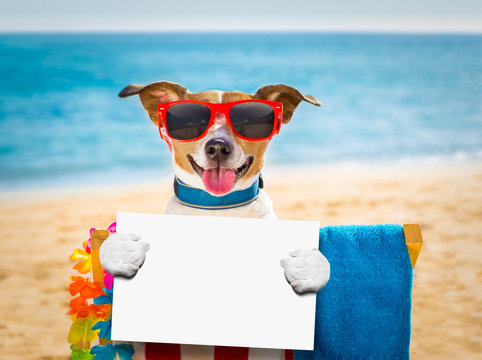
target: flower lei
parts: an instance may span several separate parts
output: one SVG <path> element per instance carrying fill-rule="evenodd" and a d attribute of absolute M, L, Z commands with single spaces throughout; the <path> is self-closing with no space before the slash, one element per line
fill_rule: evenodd
<path fill-rule="evenodd" d="M 73 276 L 69 278 L 72 282 L 69 287 L 70 295 L 75 296 L 70 302 L 70 309 L 66 314 L 71 316 L 73 322 L 70 328 L 67 341 L 72 344 L 70 348 L 72 352 L 71 356 L 72 360 L 115 360 L 117 355 L 120 360 L 131 360 L 135 349 L 129 344 L 113 344 L 111 340 L 111 324 L 113 285 L 113 277 L 104 270 L 103 288 L 92 281 L 91 277 Z M 84 275 L 90 273 L 92 267 L 91 248 L 91 237 L 82 244 L 83 249 L 75 249 L 69 259 L 79 262 L 74 265 L 73 269 Z M 94 346 L 89 350 L 85 345 L 98 339 L 100 344 Z M 114 233 L 117 227 L 115 222 L 108 227 L 109 233 Z M 91 228 L 90 235 L 97 229 Z"/>

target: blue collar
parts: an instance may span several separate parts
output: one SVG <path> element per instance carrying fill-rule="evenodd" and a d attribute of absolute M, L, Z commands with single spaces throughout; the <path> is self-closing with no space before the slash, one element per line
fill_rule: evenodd
<path fill-rule="evenodd" d="M 210 210 L 219 210 L 230 209 L 246 205 L 256 200 L 258 196 L 260 187 L 260 179 L 258 178 L 249 188 L 233 192 L 223 196 L 214 196 L 203 190 L 189 186 L 176 177 L 175 180 L 175 191 L 178 202 L 186 206 L 199 209 Z"/>

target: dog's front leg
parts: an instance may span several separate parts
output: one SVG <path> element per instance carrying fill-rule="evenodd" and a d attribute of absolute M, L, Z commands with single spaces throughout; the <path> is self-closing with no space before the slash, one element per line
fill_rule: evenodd
<path fill-rule="evenodd" d="M 100 249 L 100 262 L 104 269 L 110 274 L 115 276 L 118 275 L 129 277 L 133 277 L 145 260 L 146 252 L 149 248 L 149 244 L 143 241 L 141 241 L 139 236 L 132 234 L 113 233 L 104 241 Z"/>
<path fill-rule="evenodd" d="M 329 280 L 330 274 L 330 265 L 326 258 L 321 253 L 318 249 L 300 249 L 294 251 L 289 254 L 289 258 L 282 259 L 280 263 L 284 269 L 284 273 L 286 278 L 296 293 L 300 294 L 308 292 L 317 292 L 323 288 Z"/>

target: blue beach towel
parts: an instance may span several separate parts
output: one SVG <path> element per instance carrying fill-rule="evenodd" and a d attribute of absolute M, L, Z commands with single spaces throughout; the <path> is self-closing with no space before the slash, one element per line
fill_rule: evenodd
<path fill-rule="evenodd" d="M 321 228 L 319 248 L 331 264 L 331 276 L 327 285 L 317 294 L 316 313 L 315 342 L 314 351 L 294 351 L 294 360 L 335 359 L 369 359 L 378 360 L 409 359 L 412 276 L 412 268 L 405 242 L 403 228 L 399 225 L 376 225 L 372 226 L 332 226 Z"/>

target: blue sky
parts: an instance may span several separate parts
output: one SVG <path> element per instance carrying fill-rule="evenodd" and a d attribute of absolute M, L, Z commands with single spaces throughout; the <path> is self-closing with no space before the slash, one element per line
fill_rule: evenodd
<path fill-rule="evenodd" d="M 241 0 L 235 1 L 223 0 L 169 0 L 9 0 L 0 0 L 0 31 L 189 31 L 194 30 L 217 31 L 277 31 L 281 30 L 296 31 L 370 31 L 393 32 L 463 32 L 482 33 L 482 0 L 336 0 L 332 1 L 312 0 Z"/>

